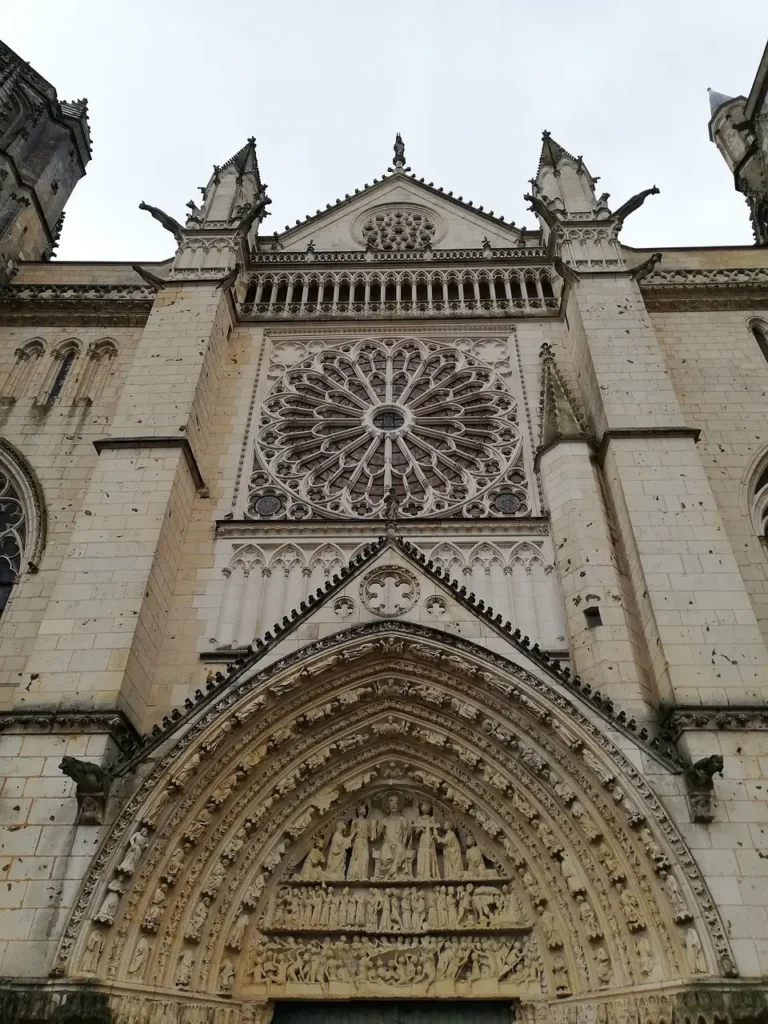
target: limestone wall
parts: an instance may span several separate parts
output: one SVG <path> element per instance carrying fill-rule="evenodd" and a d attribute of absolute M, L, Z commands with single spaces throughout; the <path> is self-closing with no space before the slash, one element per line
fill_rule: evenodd
<path fill-rule="evenodd" d="M 749 480 L 756 464 L 768 448 L 768 428 L 766 424 L 766 398 L 768 394 L 768 365 L 747 325 L 762 311 L 722 311 L 713 312 L 655 312 L 652 317 L 686 423 L 702 432 L 697 446 L 729 540 L 764 636 L 768 638 L 768 555 L 750 522 L 747 495 Z M 734 606 L 717 608 L 717 623 L 732 630 L 738 628 L 740 621 Z"/>

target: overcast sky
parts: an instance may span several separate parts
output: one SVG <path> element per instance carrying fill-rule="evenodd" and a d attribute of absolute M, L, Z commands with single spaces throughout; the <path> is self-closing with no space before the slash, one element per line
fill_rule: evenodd
<path fill-rule="evenodd" d="M 408 162 L 417 175 L 527 226 L 536 225 L 522 198 L 536 169 L 542 128 L 584 161 L 616 204 L 654 183 L 662 190 L 628 221 L 622 238 L 635 246 L 752 244 L 747 208 L 709 135 L 707 85 L 732 96 L 749 91 L 768 33 L 768 2 L 761 0 L 573 0 L 475 0 L 94 0 L 36 0 L 4 7 L 2 38 L 57 88 L 60 99 L 88 97 L 94 157 L 69 206 L 58 259 L 139 260 L 165 259 L 173 253 L 173 239 L 136 206 L 143 199 L 181 218 L 185 204 L 208 179 L 213 163 L 222 164 L 253 134 L 257 139 L 260 167 L 274 204 L 264 228 L 271 233 L 379 176 L 390 166 L 395 131 L 403 133 Z"/>

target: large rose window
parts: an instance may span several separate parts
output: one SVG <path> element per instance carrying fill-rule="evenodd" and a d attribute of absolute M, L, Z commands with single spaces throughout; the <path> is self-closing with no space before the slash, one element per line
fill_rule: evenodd
<path fill-rule="evenodd" d="M 332 516 L 383 517 L 387 510 L 386 495 L 394 493 L 398 516 L 520 516 L 528 513 L 527 490 L 521 463 L 521 438 L 515 401 L 499 377 L 488 367 L 457 350 L 413 339 L 377 341 L 368 340 L 322 352 L 288 370 L 263 402 L 259 424 L 255 471 L 251 481 L 249 518 Z"/>

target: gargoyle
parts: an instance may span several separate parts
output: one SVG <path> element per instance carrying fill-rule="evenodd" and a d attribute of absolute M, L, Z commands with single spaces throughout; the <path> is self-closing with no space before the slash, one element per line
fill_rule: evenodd
<path fill-rule="evenodd" d="M 723 774 L 724 761 L 722 755 L 711 755 L 697 761 L 686 768 L 683 776 L 687 789 L 688 801 L 693 821 L 699 823 L 710 823 L 714 817 L 712 802 L 714 787 L 713 778 L 715 774 Z"/>
<path fill-rule="evenodd" d="M 158 208 L 147 204 L 142 201 L 139 205 L 139 209 L 148 211 L 164 228 L 174 235 L 175 239 L 180 246 L 183 240 L 183 229 L 179 222 Z"/>
<path fill-rule="evenodd" d="M 139 265 L 134 263 L 131 268 L 151 287 L 156 291 L 160 291 L 164 286 L 166 282 Z"/>
<path fill-rule="evenodd" d="M 233 268 L 216 284 L 216 288 L 225 291 L 232 287 L 236 281 L 242 266 L 238 261 Z"/>
<path fill-rule="evenodd" d="M 86 761 L 70 756 L 64 756 L 59 766 L 60 770 L 75 781 L 78 812 L 75 825 L 103 825 L 106 802 L 111 782 L 111 774 L 107 769 L 92 762 Z"/>
<path fill-rule="evenodd" d="M 619 231 L 623 225 L 626 218 L 642 206 L 646 199 L 651 195 L 659 194 L 660 191 L 656 185 L 633 196 L 614 212 L 612 215 L 616 222 L 616 230 Z"/>
<path fill-rule="evenodd" d="M 254 222 L 258 217 L 264 213 L 266 206 L 271 204 L 272 200 L 266 195 L 266 191 L 262 189 L 255 203 L 249 208 L 243 210 L 243 214 L 238 224 L 235 232 L 237 237 L 245 238 Z"/>
<path fill-rule="evenodd" d="M 630 274 L 631 279 L 639 282 L 647 276 L 662 259 L 662 253 L 656 252 L 651 255 L 648 259 L 634 268 Z"/>
<path fill-rule="evenodd" d="M 530 194 L 525 194 L 523 197 L 530 205 L 531 210 L 537 214 L 547 225 L 551 229 L 558 223 L 558 219 L 553 209 L 543 201 L 546 197 L 541 198 Z"/>

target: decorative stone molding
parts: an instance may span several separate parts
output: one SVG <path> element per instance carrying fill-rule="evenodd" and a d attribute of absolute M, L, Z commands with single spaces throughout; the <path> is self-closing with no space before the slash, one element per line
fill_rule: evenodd
<path fill-rule="evenodd" d="M 747 268 L 689 269 L 662 269 L 658 266 L 640 282 L 646 306 L 653 311 L 695 310 L 760 309 L 768 306 L 768 267 Z"/>
<path fill-rule="evenodd" d="M 107 734 L 115 744 L 123 757 L 129 757 L 140 749 L 141 743 L 139 736 L 123 712 L 92 709 L 76 709 L 71 710 L 61 709 L 0 712 L 0 732 L 11 732 L 28 731 L 37 734 Z"/>
<path fill-rule="evenodd" d="M 768 730 L 768 706 L 756 705 L 698 705 L 689 707 L 676 707 L 668 709 L 662 721 L 662 731 L 673 743 L 685 732 L 691 730 L 697 731 L 746 730 Z"/>
<path fill-rule="evenodd" d="M 285 933 L 264 914 L 284 888 L 323 886 L 337 894 L 318 930 L 326 936 L 344 901 L 343 884 L 353 870 L 349 840 L 370 819 L 368 852 L 380 850 L 361 885 L 397 888 L 401 924 L 403 885 L 421 922 L 421 894 L 429 912 L 436 883 L 464 887 L 473 918 L 487 938 L 497 934 L 479 918 L 490 915 L 504 885 L 512 887 L 537 940 L 508 994 L 533 995 L 533 979 L 545 978 L 551 998 L 673 978 L 732 973 L 733 966 L 719 919 L 692 857 L 637 769 L 557 689 L 471 645 L 448 642 L 443 635 L 384 623 L 313 644 L 255 677 L 252 670 L 199 712 L 122 811 L 93 864 L 61 946 L 61 967 L 75 954 L 68 971 L 88 974 L 93 955 L 103 956 L 110 982 L 130 977 L 142 941 L 144 978 L 160 994 L 178 988 L 204 994 L 231 990 L 238 998 L 302 993 L 314 984 L 305 966 L 292 981 L 273 975 L 272 935 Z M 472 977 L 464 991 L 436 989 L 438 962 L 419 941 L 425 994 L 472 996 Z M 371 938 L 380 939 L 373 960 L 389 949 L 380 907 Z M 347 983 L 323 957 L 323 976 L 339 996 Z M 407 814 L 392 805 L 391 792 L 409 793 Z M 422 934 L 428 940 L 439 932 L 439 907 Z M 665 884 L 658 865 L 674 866 L 675 886 Z M 558 953 L 557 933 L 571 936 L 567 952 Z M 362 804 L 379 808 L 372 820 L 358 811 Z M 456 822 L 456 848 L 445 821 Z M 481 881 L 449 878 L 469 871 Z M 519 955 L 513 939 L 504 957 Z M 445 849 L 455 850 L 446 868 Z"/>
<path fill-rule="evenodd" d="M 143 326 L 148 318 L 155 295 L 154 289 L 143 285 L 11 285 L 0 291 L 0 325 L 20 324 L 82 326 Z"/>

